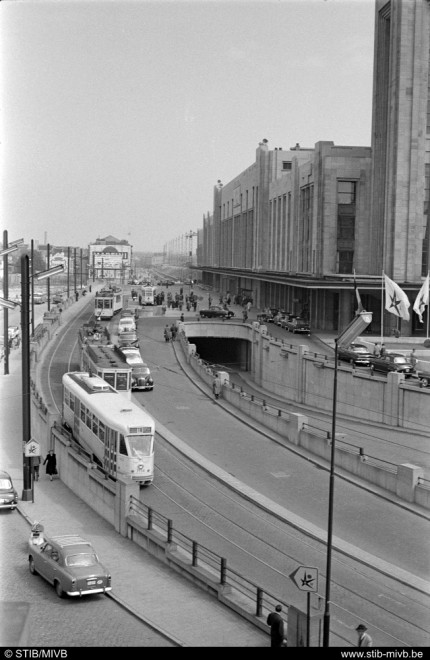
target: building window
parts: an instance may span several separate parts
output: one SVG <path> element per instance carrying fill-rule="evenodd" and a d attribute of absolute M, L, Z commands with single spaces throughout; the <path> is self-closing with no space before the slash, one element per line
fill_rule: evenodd
<path fill-rule="evenodd" d="M 282 170 L 285 171 L 290 171 L 292 168 L 292 162 L 290 161 L 283 161 L 282 164 Z"/>
<path fill-rule="evenodd" d="M 354 263 L 355 235 L 356 199 L 356 181 L 338 181 L 337 202 L 337 272 L 341 274 L 353 273 Z"/>

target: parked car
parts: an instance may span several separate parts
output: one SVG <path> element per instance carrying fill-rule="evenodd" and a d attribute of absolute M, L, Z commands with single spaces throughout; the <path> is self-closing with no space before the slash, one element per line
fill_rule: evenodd
<path fill-rule="evenodd" d="M 53 294 L 52 301 L 55 304 L 60 304 L 64 302 L 66 297 L 66 294 L 60 291 L 58 291 Z"/>
<path fill-rule="evenodd" d="M 257 321 L 261 323 L 268 323 L 273 322 L 274 315 L 275 317 L 278 312 L 278 308 L 269 308 L 263 312 L 257 315 Z"/>
<path fill-rule="evenodd" d="M 310 333 L 310 327 L 308 323 L 303 319 L 299 317 L 295 317 L 290 319 L 286 321 L 286 328 L 289 332 L 307 334 L 309 337 Z"/>
<path fill-rule="evenodd" d="M 67 535 L 46 537 L 38 524 L 39 529 L 35 531 L 33 526 L 29 541 L 29 570 L 34 575 L 38 574 L 53 585 L 58 596 L 62 599 L 65 595 L 72 596 L 81 596 L 100 593 L 105 593 L 111 591 L 111 576 L 108 570 L 103 566 L 90 542 L 76 535 Z"/>
<path fill-rule="evenodd" d="M 139 347 L 139 343 L 137 334 L 135 329 L 128 331 L 124 331 L 118 334 L 118 345 L 120 348 L 128 346 Z"/>
<path fill-rule="evenodd" d="M 384 373 L 395 371 L 405 374 L 405 377 L 409 377 L 414 373 L 414 368 L 412 364 L 403 354 L 393 352 L 391 353 L 387 353 L 382 356 L 372 356 L 370 362 L 372 370 Z"/>
<path fill-rule="evenodd" d="M 287 313 L 282 316 L 282 317 L 279 324 L 281 328 L 287 329 L 287 322 L 293 319 L 297 317 L 295 315 L 290 313 Z"/>
<path fill-rule="evenodd" d="M 200 318 L 230 318 L 234 316 L 234 312 L 229 309 L 227 310 L 220 306 L 213 305 L 208 308 L 200 310 Z"/>
<path fill-rule="evenodd" d="M 273 323 L 279 326 L 281 326 L 282 322 L 283 321 L 287 320 L 289 313 L 284 310 L 279 310 L 277 314 L 273 317 Z"/>
<path fill-rule="evenodd" d="M 120 319 L 118 325 L 118 333 L 119 335 L 125 332 L 135 331 L 136 330 L 136 326 L 134 318 L 134 316 L 130 317 L 129 316 L 121 318 Z"/>
<path fill-rule="evenodd" d="M 8 473 L 0 469 L 0 509 L 8 509 L 13 510 L 16 508 L 18 501 L 18 494 L 13 485 L 12 479 Z"/>
<path fill-rule="evenodd" d="M 9 326 L 8 329 L 8 339 L 16 339 L 20 334 L 20 330 L 18 326 Z"/>
<path fill-rule="evenodd" d="M 364 366 L 368 367 L 370 365 L 370 361 L 373 356 L 365 345 L 356 343 L 352 343 L 347 346 L 338 345 L 338 356 L 339 360 L 346 361 L 358 366 Z"/>

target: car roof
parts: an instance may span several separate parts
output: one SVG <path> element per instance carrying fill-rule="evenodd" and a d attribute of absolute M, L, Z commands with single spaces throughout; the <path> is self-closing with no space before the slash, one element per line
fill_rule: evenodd
<path fill-rule="evenodd" d="M 88 548 L 93 549 L 90 542 L 77 535 L 61 535 L 57 536 L 52 536 L 46 539 L 49 543 L 51 541 L 56 544 L 62 548 L 73 546 L 85 546 Z"/>

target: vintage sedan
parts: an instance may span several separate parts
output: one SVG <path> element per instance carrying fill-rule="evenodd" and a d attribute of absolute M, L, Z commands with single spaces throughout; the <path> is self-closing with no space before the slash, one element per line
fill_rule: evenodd
<path fill-rule="evenodd" d="M 54 586 L 58 597 L 91 595 L 111 591 L 111 576 L 109 572 L 101 563 L 90 542 L 76 535 L 67 535 L 47 537 L 40 531 L 35 532 L 33 528 L 29 540 L 29 570 L 34 575 L 38 574 Z"/>
<path fill-rule="evenodd" d="M 285 325 L 286 330 L 290 332 L 310 335 L 310 327 L 308 323 L 304 319 L 299 317 L 288 319 Z"/>
<path fill-rule="evenodd" d="M 18 494 L 13 485 L 12 480 L 10 476 L 6 471 L 0 470 L 0 509 L 6 509 L 13 510 L 16 508 L 18 501 Z"/>
<path fill-rule="evenodd" d="M 271 307 L 273 308 L 266 308 L 265 311 L 261 312 L 262 313 L 257 314 L 257 321 L 260 323 L 269 323 L 273 322 L 274 317 L 278 314 L 278 308 L 277 308 Z"/>
<path fill-rule="evenodd" d="M 345 361 L 349 362 L 354 365 L 367 367 L 370 365 L 370 361 L 373 356 L 365 345 L 357 343 L 352 343 L 346 346 L 340 345 L 338 347 L 338 356 L 339 360 Z"/>
<path fill-rule="evenodd" d="M 393 352 L 391 353 L 387 353 L 381 356 L 372 356 L 370 362 L 371 370 L 382 372 L 382 373 L 395 372 L 403 373 L 407 379 L 414 373 L 414 368 L 412 364 L 403 354 Z"/>
<path fill-rule="evenodd" d="M 205 309 L 201 309 L 199 313 L 201 318 L 226 318 L 228 319 L 234 316 L 234 312 L 228 308 L 227 310 L 220 306 L 215 305 Z"/>

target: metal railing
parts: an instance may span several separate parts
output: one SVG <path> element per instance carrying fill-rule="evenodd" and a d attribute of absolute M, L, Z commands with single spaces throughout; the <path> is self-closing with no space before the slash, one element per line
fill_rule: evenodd
<path fill-rule="evenodd" d="M 237 571 L 229 565 L 226 558 L 220 556 L 202 544 L 188 537 L 174 527 L 173 521 L 143 503 L 136 497 L 131 494 L 129 504 L 129 516 L 136 516 L 141 526 L 152 532 L 156 532 L 166 543 L 174 545 L 183 556 L 182 561 L 186 562 L 191 568 L 198 568 L 206 573 L 209 579 L 224 587 L 229 587 L 235 598 L 241 600 L 244 607 L 250 613 L 258 617 L 264 617 L 268 612 L 273 610 L 276 604 L 280 603 L 288 610 L 289 604 L 285 603 L 281 597 L 267 591 Z"/>

